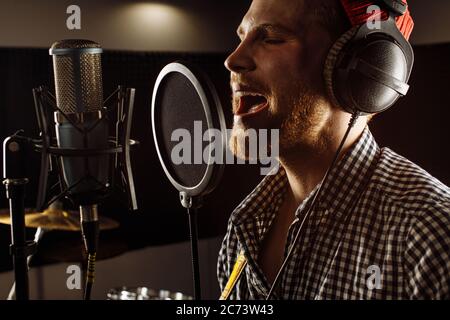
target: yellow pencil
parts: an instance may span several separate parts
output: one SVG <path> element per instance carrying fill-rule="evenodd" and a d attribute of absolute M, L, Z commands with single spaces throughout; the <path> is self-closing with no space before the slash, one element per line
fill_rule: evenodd
<path fill-rule="evenodd" d="M 245 258 L 244 253 L 245 252 L 241 251 L 233 268 L 232 272 L 228 281 L 219 299 L 220 300 L 227 300 L 229 297 L 236 284 L 239 279 L 241 274 L 245 267 L 247 263 L 247 259 Z"/>

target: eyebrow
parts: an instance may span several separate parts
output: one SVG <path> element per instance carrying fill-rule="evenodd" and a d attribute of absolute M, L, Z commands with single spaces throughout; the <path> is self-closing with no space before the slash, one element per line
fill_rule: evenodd
<path fill-rule="evenodd" d="M 279 24 L 274 24 L 267 23 L 259 25 L 253 29 L 258 32 L 264 31 L 267 32 L 267 31 L 282 34 L 288 35 L 292 35 L 297 34 L 292 30 Z M 242 26 L 238 27 L 237 32 L 238 36 L 242 36 L 244 33 Z"/>

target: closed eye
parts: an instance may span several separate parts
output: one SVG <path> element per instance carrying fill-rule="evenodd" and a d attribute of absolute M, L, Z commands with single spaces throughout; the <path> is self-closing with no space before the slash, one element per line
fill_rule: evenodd
<path fill-rule="evenodd" d="M 266 38 L 265 40 L 264 38 L 264 43 L 269 44 L 275 45 L 277 44 L 281 44 L 285 42 L 285 40 L 277 38 Z"/>
<path fill-rule="evenodd" d="M 286 42 L 287 38 L 291 38 L 291 37 L 295 36 L 295 33 L 287 29 L 280 26 L 268 24 L 265 24 L 258 26 L 246 33 L 241 25 L 237 30 L 237 34 L 242 43 L 245 38 L 249 37 L 255 41 L 259 41 L 266 44 L 275 45 L 282 44 Z"/>
<path fill-rule="evenodd" d="M 279 32 L 274 32 L 265 28 L 262 28 L 258 30 L 258 36 L 257 36 L 259 40 L 266 44 L 274 45 L 281 44 L 285 42 L 285 37 Z"/>

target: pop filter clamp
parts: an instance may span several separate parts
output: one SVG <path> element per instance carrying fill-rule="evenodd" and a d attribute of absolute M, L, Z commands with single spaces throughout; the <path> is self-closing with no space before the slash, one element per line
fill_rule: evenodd
<path fill-rule="evenodd" d="M 189 222 L 194 290 L 195 300 L 201 300 L 200 277 L 198 255 L 197 211 L 202 205 L 204 196 L 212 192 L 218 184 L 223 173 L 224 165 L 223 158 L 214 162 L 211 149 L 205 151 L 201 156 L 207 155 L 207 160 L 199 166 L 175 164 L 171 156 L 171 150 L 173 146 L 172 133 L 176 130 L 180 129 L 190 131 L 196 126 L 192 124 L 199 120 L 206 124 L 207 129 L 206 136 L 202 135 L 201 139 L 205 142 L 205 136 L 208 142 L 212 141 L 211 129 L 220 131 L 219 138 L 215 137 L 215 159 L 225 155 L 226 141 L 226 124 L 221 104 L 213 84 L 205 74 L 195 66 L 186 62 L 175 62 L 169 64 L 162 69 L 155 82 L 152 98 L 151 113 L 152 131 L 159 160 L 166 175 L 171 183 L 178 191 L 181 204 L 187 210 Z"/>

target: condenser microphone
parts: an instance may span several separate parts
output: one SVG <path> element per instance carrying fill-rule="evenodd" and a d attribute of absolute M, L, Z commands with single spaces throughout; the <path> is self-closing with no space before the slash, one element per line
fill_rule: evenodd
<path fill-rule="evenodd" d="M 94 277 L 94 266 L 97 249 L 99 232 L 97 204 L 107 193 L 109 172 L 109 160 L 108 155 L 101 152 L 108 148 L 108 123 L 103 104 L 103 89 L 101 67 L 101 58 L 102 48 L 94 41 L 70 39 L 57 42 L 53 44 L 50 50 L 53 60 L 57 111 L 54 113 L 57 144 L 59 148 L 77 151 L 82 150 L 87 152 L 74 155 L 62 156 L 62 169 L 63 179 L 68 191 L 68 195 L 80 208 L 81 228 L 88 257 L 87 276 L 85 294 L 85 299 L 89 300 Z"/>
<path fill-rule="evenodd" d="M 51 46 L 50 53 L 53 57 L 56 103 L 59 110 L 54 113 L 57 144 L 59 148 L 79 150 L 104 150 L 108 148 L 108 123 L 103 110 L 103 92 L 101 62 L 102 49 L 97 43 L 87 40 L 71 40 L 58 41 Z M 69 190 L 69 194 L 76 204 L 83 206 L 96 204 L 104 193 L 108 185 L 108 179 L 109 165 L 108 156 L 104 154 L 94 155 L 90 154 L 88 157 L 72 156 L 62 157 L 62 168 L 64 181 Z"/>

